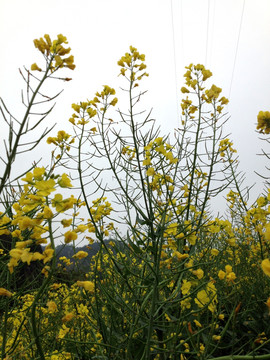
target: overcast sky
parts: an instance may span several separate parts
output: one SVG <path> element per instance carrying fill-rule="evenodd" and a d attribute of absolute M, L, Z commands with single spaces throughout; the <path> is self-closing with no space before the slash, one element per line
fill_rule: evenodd
<path fill-rule="evenodd" d="M 20 92 L 24 85 L 18 72 L 18 67 L 30 67 L 33 62 L 42 62 L 42 57 L 33 45 L 33 39 L 41 37 L 47 32 L 54 39 L 59 32 L 66 36 L 75 58 L 76 69 L 72 73 L 67 71 L 68 76 L 74 78 L 72 82 L 60 84 L 65 89 L 53 114 L 49 119 L 51 123 L 57 122 L 57 129 L 66 128 L 66 123 L 72 112 L 70 104 L 90 98 L 105 84 L 113 86 L 118 90 L 119 82 L 117 61 L 127 51 L 130 45 L 137 47 L 140 52 L 145 54 L 150 76 L 145 82 L 145 89 L 150 90 L 144 100 L 146 109 L 153 108 L 153 115 L 165 131 L 171 131 L 180 125 L 179 107 L 181 96 L 180 89 L 183 84 L 184 67 L 191 62 L 204 64 L 214 73 L 210 82 L 222 87 L 224 96 L 229 98 L 228 112 L 231 117 L 227 126 L 227 131 L 232 133 L 231 137 L 238 151 L 242 170 L 247 173 L 247 186 L 256 181 L 258 190 L 260 182 L 253 172 L 263 170 L 264 161 L 256 156 L 263 144 L 255 133 L 257 113 L 261 110 L 270 110 L 270 0 L 154 0 L 72 0 L 0 0 L 0 46 L 1 50 L 0 67 L 0 95 L 17 116 L 21 115 Z M 51 148 L 45 147 L 46 151 L 50 152 Z"/>

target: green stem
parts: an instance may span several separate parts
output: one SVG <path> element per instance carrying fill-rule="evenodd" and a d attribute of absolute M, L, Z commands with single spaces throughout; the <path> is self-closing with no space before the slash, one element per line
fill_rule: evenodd
<path fill-rule="evenodd" d="M 199 142 L 199 136 L 201 125 L 201 106 L 202 108 L 200 93 L 200 91 L 199 80 L 197 76 L 198 86 L 197 84 L 198 92 L 198 97 L 199 101 L 198 110 L 199 110 L 198 117 L 198 123 L 196 133 L 195 144 L 193 161 L 192 163 L 191 176 L 189 189 L 188 200 L 187 208 L 186 219 L 187 221 L 189 218 L 189 216 L 191 201 L 192 192 L 194 177 L 196 166 L 197 154 Z"/>
<path fill-rule="evenodd" d="M 12 163 L 14 162 L 19 144 L 20 139 L 21 137 L 26 123 L 35 99 L 40 89 L 47 77 L 48 73 L 50 69 L 50 66 L 54 57 L 55 56 L 52 56 L 49 62 L 44 74 L 32 96 L 30 101 L 28 105 L 23 119 L 20 125 L 20 127 L 12 150 L 8 157 L 5 171 L 2 177 L 0 187 L 0 194 L 2 192 L 8 178 L 9 178 L 11 170 Z"/>
<path fill-rule="evenodd" d="M 267 355 L 260 355 L 256 356 L 250 355 L 231 355 L 219 357 L 208 359 L 211 360 L 266 360 L 270 359 L 270 354 L 265 354 Z"/>
<path fill-rule="evenodd" d="M 37 328 L 36 313 L 36 309 L 38 300 L 39 300 L 47 286 L 50 282 L 55 269 L 56 263 L 55 245 L 53 236 L 52 225 L 52 220 L 48 218 L 48 222 L 49 234 L 51 246 L 54 251 L 54 255 L 52 261 L 52 265 L 49 273 L 47 278 L 45 279 L 36 296 L 34 300 L 32 305 L 31 318 L 32 329 L 35 341 L 39 355 L 41 360 L 45 360 L 45 358 L 40 340 L 40 335 Z M 46 199 L 46 203 L 47 207 L 49 205 L 48 200 L 48 196 Z"/>

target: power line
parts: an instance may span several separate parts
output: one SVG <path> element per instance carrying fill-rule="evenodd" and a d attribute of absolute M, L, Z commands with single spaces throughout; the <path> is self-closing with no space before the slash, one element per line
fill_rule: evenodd
<path fill-rule="evenodd" d="M 181 47 L 182 53 L 183 65 L 185 65 L 184 52 L 184 37 L 183 20 L 183 7 L 182 0 L 180 0 L 180 12 L 181 28 Z"/>
<path fill-rule="evenodd" d="M 213 43 L 214 45 L 214 33 L 213 29 L 215 28 L 215 14 L 216 6 L 215 8 L 216 2 L 217 1 L 213 1 L 212 3 L 213 7 L 212 24 L 212 29 L 211 42 L 209 58 L 209 67 L 208 65 L 209 69 L 212 63 Z"/>
<path fill-rule="evenodd" d="M 208 45 L 209 29 L 209 25 L 210 9 L 210 0 L 208 0 L 208 10 L 207 23 L 207 27 L 206 42 L 206 49 L 205 62 L 205 66 L 207 66 L 207 61 L 208 49 Z"/>
<path fill-rule="evenodd" d="M 176 101 L 177 117 L 177 124 L 178 126 L 178 121 L 180 121 L 179 116 L 180 116 L 179 113 L 178 95 L 177 77 L 177 72 L 176 57 L 175 40 L 174 22 L 173 15 L 173 5 L 172 0 L 171 1 L 171 15 L 172 31 L 173 49 L 174 59 L 174 63 L 175 81 Z"/>
<path fill-rule="evenodd" d="M 230 97 L 232 86 L 234 75 L 236 62 L 238 50 L 240 37 L 242 25 L 243 19 L 244 10 L 245 6 L 245 0 L 243 0 L 243 3 L 241 16 L 239 29 L 237 42 L 235 54 L 233 66 L 232 75 L 230 84 L 229 93 L 229 100 L 230 98 Z"/>

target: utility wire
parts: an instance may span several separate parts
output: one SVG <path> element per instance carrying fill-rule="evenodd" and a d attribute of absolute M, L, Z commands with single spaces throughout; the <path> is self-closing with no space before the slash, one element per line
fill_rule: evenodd
<path fill-rule="evenodd" d="M 171 15 L 172 33 L 173 49 L 174 63 L 175 81 L 176 100 L 177 120 L 177 127 L 180 121 L 179 108 L 180 104 L 178 104 L 178 91 L 177 76 L 177 72 L 176 57 L 175 40 L 174 22 L 173 13 L 173 5 L 172 0 L 171 1 Z"/>
<path fill-rule="evenodd" d="M 231 92 L 232 88 L 233 81 L 235 69 L 237 56 L 238 53 L 239 43 L 241 31 L 243 19 L 244 10 L 245 6 L 245 0 L 243 0 L 243 3 L 241 16 L 239 29 L 237 42 L 235 54 L 233 66 L 231 81 L 230 83 L 229 94 L 228 98 L 230 99 Z"/>
<path fill-rule="evenodd" d="M 208 50 L 208 46 L 209 30 L 209 26 L 210 10 L 210 0 L 208 0 L 208 10 L 207 23 L 207 27 L 206 42 L 206 48 L 205 63 L 205 67 L 207 66 Z"/>
<path fill-rule="evenodd" d="M 216 3 L 214 0 L 212 3 L 213 7 L 212 24 L 212 30 L 211 41 L 210 50 L 209 59 L 208 63 L 209 63 L 208 67 L 209 69 L 212 64 L 212 56 L 214 40 L 214 33 L 213 29 L 215 28 L 215 7 Z"/>
<path fill-rule="evenodd" d="M 181 49 L 182 53 L 183 65 L 185 66 L 184 49 L 184 36 L 183 19 L 183 7 L 182 0 L 180 0 L 180 12 L 181 28 Z"/>

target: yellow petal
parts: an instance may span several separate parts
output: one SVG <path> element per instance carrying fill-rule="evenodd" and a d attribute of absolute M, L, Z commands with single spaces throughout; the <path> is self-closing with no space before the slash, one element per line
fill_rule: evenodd
<path fill-rule="evenodd" d="M 270 277 L 270 263 L 269 259 L 264 259 L 261 264 L 262 269 L 265 274 Z"/>

